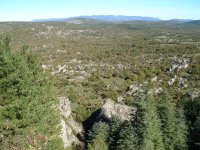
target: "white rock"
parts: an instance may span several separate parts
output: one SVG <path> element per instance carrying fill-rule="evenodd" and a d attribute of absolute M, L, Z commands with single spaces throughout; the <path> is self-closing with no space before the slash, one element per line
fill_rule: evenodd
<path fill-rule="evenodd" d="M 123 98 L 124 97 L 121 96 L 117 97 L 117 101 L 118 103 L 122 103 L 123 102 Z"/>
<path fill-rule="evenodd" d="M 168 81 L 167 81 L 169 86 L 173 85 L 176 80 L 177 76 L 175 74 L 175 77 L 171 79 Z"/>
<path fill-rule="evenodd" d="M 45 70 L 46 70 L 47 66 L 45 65 L 40 66 Z"/>
<path fill-rule="evenodd" d="M 70 117 L 68 116 L 71 115 L 71 111 L 70 102 L 68 98 L 64 97 L 59 97 L 59 109 L 61 113 L 61 115 L 62 115 L 66 118 Z"/>
<path fill-rule="evenodd" d="M 129 90 L 125 93 L 130 96 L 137 92 L 138 91 L 140 86 L 134 85 L 130 85 L 129 88 Z"/>
<path fill-rule="evenodd" d="M 60 126 L 61 124 L 62 130 L 61 128 L 61 133 L 60 135 L 63 141 L 64 145 L 64 147 L 71 147 L 73 143 L 77 144 L 81 143 L 80 142 L 76 135 L 82 135 L 83 131 L 83 129 L 82 125 L 78 124 L 73 118 L 71 114 L 71 110 L 70 103 L 69 99 L 65 97 L 59 97 L 59 109 L 61 114 L 64 119 L 61 119 Z"/>
<path fill-rule="evenodd" d="M 101 115 L 107 118 L 107 119 L 111 119 L 113 116 L 117 116 L 119 117 L 121 121 L 130 121 L 137 110 L 137 108 L 136 107 L 126 106 L 128 105 L 124 105 L 117 103 L 113 103 L 115 102 L 110 99 L 106 99 L 104 100 L 104 104 L 101 108 Z"/>
<path fill-rule="evenodd" d="M 155 77 L 151 79 L 151 82 L 156 82 L 158 78 L 156 75 Z"/>

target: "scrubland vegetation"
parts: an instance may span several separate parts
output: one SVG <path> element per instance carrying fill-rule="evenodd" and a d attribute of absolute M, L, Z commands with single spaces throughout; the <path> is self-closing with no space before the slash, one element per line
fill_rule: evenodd
<path fill-rule="evenodd" d="M 30 23 L 26 22 L 10 22 L 0 23 L 0 35 L 2 36 L 0 44 L 0 150 L 15 149 L 64 149 L 62 140 L 59 136 L 61 128 L 60 123 L 61 118 L 58 108 L 58 97 L 68 97 L 71 104 L 72 117 L 81 125 L 95 111 L 101 107 L 104 99 L 109 98 L 120 104 L 136 107 L 137 111 L 129 121 L 122 121 L 116 115 L 109 121 L 100 120 L 94 122 L 93 127 L 85 131 L 81 146 L 74 145 L 70 148 L 78 149 L 103 150 L 109 149 L 126 150 L 180 150 L 189 149 L 194 150 L 199 149 L 200 141 L 200 26 L 192 23 L 164 22 L 136 22 L 109 23 L 92 20 L 79 19 L 78 24 L 71 22 Z"/>

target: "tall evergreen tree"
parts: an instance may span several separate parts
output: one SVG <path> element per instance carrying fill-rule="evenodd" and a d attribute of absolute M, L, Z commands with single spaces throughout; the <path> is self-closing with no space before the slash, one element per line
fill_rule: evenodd
<path fill-rule="evenodd" d="M 108 150 L 108 145 L 107 140 L 108 142 L 108 137 L 109 133 L 108 135 L 109 128 L 108 124 L 105 123 L 100 121 L 100 122 L 95 123 L 92 128 L 90 132 L 89 130 L 88 137 L 89 137 L 88 144 L 88 149 L 91 150 Z"/>
<path fill-rule="evenodd" d="M 187 150 L 188 148 L 187 143 L 188 129 L 186 123 L 186 119 L 185 117 L 183 108 L 182 108 L 179 106 L 176 111 L 176 123 L 175 138 L 174 140 L 175 144 L 174 149 L 177 150 Z M 199 134 L 200 136 L 200 131 Z M 200 143 L 200 140 L 199 141 Z"/>
<path fill-rule="evenodd" d="M 135 120 L 140 124 L 139 127 L 139 134 L 142 134 L 138 137 L 143 138 L 139 140 L 142 141 L 139 145 L 140 148 L 138 149 L 145 150 L 164 150 L 164 146 L 163 142 L 162 135 L 160 128 L 160 122 L 159 117 L 158 117 L 156 108 L 155 101 L 152 95 L 147 95 L 146 99 L 145 100 L 141 100 L 141 102 L 139 102 L 139 111 L 142 110 L 142 113 L 138 115 L 141 115 L 140 120 Z"/>
<path fill-rule="evenodd" d="M 134 129 L 131 123 L 126 123 L 126 125 L 125 123 L 123 127 L 122 125 L 122 128 L 119 133 L 119 137 L 117 141 L 116 150 L 137 150 L 138 148 L 138 144 L 137 146 L 138 140 L 138 138 Z"/>
<path fill-rule="evenodd" d="M 161 128 L 163 136 L 163 140 L 165 147 L 166 150 L 174 150 L 174 149 L 176 134 L 175 129 L 176 131 L 176 114 L 175 103 L 174 105 L 173 100 L 167 92 L 166 91 L 162 93 L 160 99 L 158 103 L 158 113 L 160 117 L 161 123 Z"/>
<path fill-rule="evenodd" d="M 197 146 L 199 145 L 194 143 L 198 143 L 198 138 L 197 138 L 198 133 L 195 126 L 196 126 L 197 122 L 199 122 L 199 117 L 198 119 L 200 112 L 200 97 L 197 97 L 193 99 L 189 98 L 191 97 L 185 96 L 181 99 L 181 105 L 184 106 L 184 111 L 186 118 L 188 136 L 187 137 L 188 145 L 188 149 L 194 150 L 199 149 L 200 146 Z"/>
<path fill-rule="evenodd" d="M 0 149 L 27 149 L 31 148 L 36 149 L 62 149 L 63 145 L 62 141 L 59 136 L 59 132 L 60 130 L 59 125 L 60 119 L 58 111 L 53 108 L 56 104 L 53 92 L 51 83 L 41 69 L 40 64 L 36 56 L 27 51 L 29 49 L 24 49 L 19 52 L 11 52 L 9 45 L 10 40 L 7 36 L 5 39 L 1 40 L 0 45 L 0 108 L 0 134 L 1 132 L 0 141 Z"/>
<path fill-rule="evenodd" d="M 113 117 L 110 123 L 109 138 L 109 149 L 111 149 L 115 150 L 116 148 L 117 142 L 119 138 L 119 134 L 122 124 L 121 120 L 117 117 Z"/>

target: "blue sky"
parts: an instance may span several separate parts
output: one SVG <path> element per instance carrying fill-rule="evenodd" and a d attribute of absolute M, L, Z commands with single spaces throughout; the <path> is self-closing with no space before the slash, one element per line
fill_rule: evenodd
<path fill-rule="evenodd" d="M 187 19 L 200 19 L 200 0 L 0 0 L 0 21 L 27 21 L 35 19 L 48 18 L 63 18 L 75 16 L 86 15 L 122 15 L 137 16 L 141 16 L 158 17 L 162 19 L 170 19 L 174 18 Z"/>

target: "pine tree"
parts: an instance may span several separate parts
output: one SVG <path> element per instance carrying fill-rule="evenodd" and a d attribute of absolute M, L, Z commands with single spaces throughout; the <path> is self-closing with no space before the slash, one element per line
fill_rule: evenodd
<path fill-rule="evenodd" d="M 185 117 L 183 108 L 182 108 L 179 106 L 176 111 L 176 123 L 175 138 L 175 146 L 174 146 L 175 148 L 173 149 L 178 150 L 187 150 L 188 148 L 187 143 L 188 129 L 186 123 L 186 119 Z"/>
<path fill-rule="evenodd" d="M 173 101 L 169 94 L 167 92 L 163 92 L 160 99 L 157 108 L 158 106 L 158 113 L 160 117 L 161 121 L 161 128 L 163 136 L 163 140 L 165 147 L 166 150 L 174 150 L 174 147 L 176 135 L 175 131 L 176 129 L 176 113 L 175 104 L 173 104 Z"/>
<path fill-rule="evenodd" d="M 132 124 L 130 123 L 125 123 L 124 127 L 123 125 L 122 128 L 119 133 L 119 138 L 116 143 L 117 143 L 116 148 L 116 150 L 137 150 L 138 148 L 138 144 L 137 146 L 138 140 L 137 142 L 138 138 Z"/>
<path fill-rule="evenodd" d="M 113 117 L 110 123 L 109 138 L 109 149 L 114 149 L 112 150 L 116 149 L 117 142 L 119 138 L 119 135 L 120 129 L 122 125 L 122 123 L 118 117 Z"/>
<path fill-rule="evenodd" d="M 0 108 L 0 134 L 1 132 L 0 141 L 0 149 L 26 149 L 30 148 L 39 149 L 46 149 L 48 146 L 48 149 L 55 149 L 55 145 L 58 150 L 63 148 L 63 143 L 59 136 L 59 132 L 60 130 L 59 125 L 60 119 L 58 111 L 53 108 L 56 104 L 56 99 L 55 101 L 51 83 L 49 80 L 40 68 L 37 57 L 30 52 L 27 53 L 28 49 L 24 49 L 18 52 L 12 52 L 9 46 L 10 38 L 6 38 L 0 42 Z"/>
<path fill-rule="evenodd" d="M 88 144 L 88 149 L 91 150 L 108 150 L 108 142 L 107 144 L 108 138 L 108 134 L 109 136 L 108 132 L 109 128 L 108 124 L 105 123 L 100 121 L 100 122 L 95 123 L 90 131 L 89 130 L 88 137 L 89 137 Z"/>
<path fill-rule="evenodd" d="M 198 124 L 197 118 L 199 117 L 200 111 L 200 97 L 197 97 L 193 99 L 189 98 L 191 97 L 185 96 L 181 99 L 181 104 L 184 108 L 184 113 L 186 117 L 187 127 L 188 136 L 187 137 L 188 145 L 188 149 L 193 149 L 191 150 L 199 149 L 200 145 L 199 147 L 198 144 L 194 144 L 199 142 L 198 139 L 199 139 L 197 130 L 196 129 L 196 124 Z"/>
<path fill-rule="evenodd" d="M 160 121 L 158 116 L 157 113 L 155 102 L 152 95 L 147 95 L 146 99 L 145 100 L 141 100 L 141 102 L 139 102 L 140 107 L 139 110 L 140 112 L 140 108 L 142 110 L 140 116 L 140 120 L 135 120 L 140 124 L 139 126 L 138 133 L 140 138 L 141 144 L 139 144 L 139 149 L 144 150 L 164 150 L 164 146 L 163 142 L 162 135 L 160 128 Z"/>

